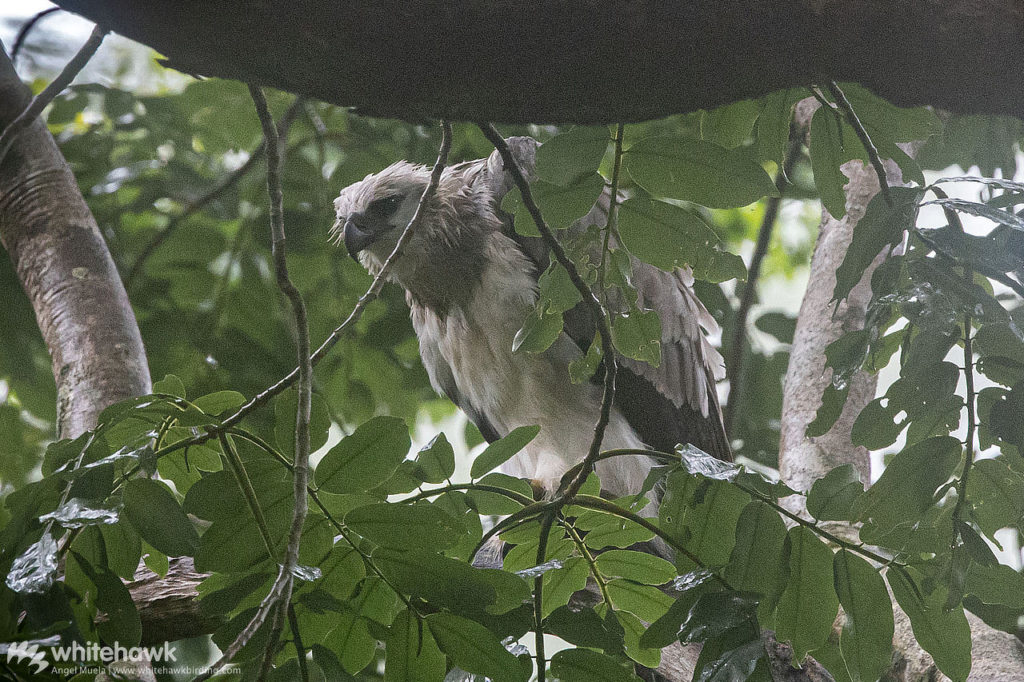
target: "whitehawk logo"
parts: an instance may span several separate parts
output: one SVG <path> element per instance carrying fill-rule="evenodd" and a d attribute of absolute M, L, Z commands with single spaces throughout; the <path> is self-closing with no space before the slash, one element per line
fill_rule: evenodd
<path fill-rule="evenodd" d="M 44 653 L 40 650 L 38 644 L 26 642 L 15 642 L 8 645 L 7 654 L 7 661 L 19 663 L 28 658 L 31 664 L 37 666 L 36 673 L 38 674 L 42 672 L 47 668 L 47 664 Z"/>

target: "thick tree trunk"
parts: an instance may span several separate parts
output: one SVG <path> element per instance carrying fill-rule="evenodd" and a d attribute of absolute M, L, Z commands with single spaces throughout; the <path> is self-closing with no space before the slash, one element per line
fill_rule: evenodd
<path fill-rule="evenodd" d="M 829 302 L 835 285 L 835 271 L 850 244 L 854 228 L 872 197 L 879 192 L 878 178 L 872 168 L 854 160 L 842 168 L 851 180 L 847 186 L 847 216 L 838 221 L 824 210 L 817 244 L 812 258 L 810 278 L 799 315 L 785 383 L 779 465 L 783 479 L 794 488 L 806 490 L 812 482 L 840 464 L 853 463 L 866 484 L 870 482 L 870 463 L 866 449 L 852 445 L 851 434 L 853 423 L 864 406 L 874 398 L 877 377 L 859 371 L 850 382 L 850 393 L 840 418 L 825 435 L 812 439 L 805 436 L 808 424 L 813 420 L 831 375 L 825 368 L 824 349 L 848 330 L 864 328 L 867 303 L 870 299 L 870 275 L 887 254 L 881 253 L 837 311 Z M 1012 635 L 992 629 L 968 612 L 972 633 L 972 671 L 968 682 L 1007 682 L 1024 679 L 1024 646 Z M 908 618 L 894 605 L 896 625 L 894 644 L 896 654 L 890 678 L 902 682 L 921 682 L 948 679 L 937 670 L 931 658 L 916 642 Z M 856 529 L 844 524 L 829 524 L 830 531 L 856 541 Z M 902 178 L 895 164 L 886 162 L 886 168 L 890 184 L 899 184 Z M 803 102 L 797 113 L 809 119 L 811 112 Z"/>
<path fill-rule="evenodd" d="M 1024 71 L 1012 57 L 1024 48 L 1024 5 L 1017 0 L 767 0 L 717 0 L 608 2 L 604 0 L 349 0 L 345 2 L 258 0 L 191 2 L 160 0 L 56 0 L 57 4 L 160 51 L 177 69 L 267 85 L 387 117 L 518 122 L 612 122 L 648 119 L 715 106 L 781 89 L 834 79 L 858 81 L 899 105 L 931 104 L 956 112 L 1021 114 L 1024 110 Z"/>
<path fill-rule="evenodd" d="M 144 348 L 129 301 L 105 243 L 68 166 L 43 121 L 38 120 L 16 138 L 13 146 L 0 164 L 0 241 L 11 257 L 20 280 L 32 304 L 38 324 L 51 355 L 58 396 L 58 432 L 61 437 L 74 437 L 95 426 L 100 411 L 114 402 L 150 392 L 151 386 Z M 5 52 L 0 47 L 0 130 L 5 127 L 25 109 L 32 96 L 22 83 Z"/>

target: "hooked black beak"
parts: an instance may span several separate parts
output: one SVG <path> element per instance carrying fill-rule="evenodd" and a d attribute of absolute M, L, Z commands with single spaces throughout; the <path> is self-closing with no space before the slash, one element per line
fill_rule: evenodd
<path fill-rule="evenodd" d="M 372 232 L 361 229 L 353 219 L 349 218 L 346 222 L 343 228 L 343 240 L 349 255 L 358 262 L 357 254 L 376 241 L 377 235 Z"/>

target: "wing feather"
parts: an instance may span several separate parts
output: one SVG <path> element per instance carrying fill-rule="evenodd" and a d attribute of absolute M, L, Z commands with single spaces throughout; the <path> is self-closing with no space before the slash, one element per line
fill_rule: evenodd
<path fill-rule="evenodd" d="M 715 382 L 725 376 L 722 355 L 708 342 L 707 335 L 720 332 L 717 323 L 693 292 L 693 275 L 688 268 L 667 272 L 631 257 L 634 286 L 640 297 L 639 304 L 658 313 L 662 326 L 661 350 L 662 360 L 658 368 L 618 354 L 619 372 L 617 378 L 616 405 L 645 443 L 658 449 L 672 449 L 677 443 L 690 443 L 721 459 L 732 460 L 731 450 L 724 428 Z M 493 197 L 495 209 L 499 211 L 502 199 L 515 186 L 511 174 L 505 172 L 500 155 L 495 151 L 488 159 L 464 164 L 459 171 L 466 174 L 467 181 L 485 184 Z M 537 277 L 547 267 L 550 259 L 547 247 L 540 238 L 525 237 L 515 232 L 510 216 L 506 216 L 506 231 L 535 264 Z M 582 305 L 565 314 L 565 332 L 582 348 L 586 348 L 594 334 L 593 325 Z M 521 169 L 532 180 L 537 142 L 530 137 L 514 137 L 506 140 Z M 572 236 L 594 225 L 606 225 L 611 193 L 606 191 L 588 214 L 560 236 Z M 599 381 L 603 371 L 594 378 Z"/>

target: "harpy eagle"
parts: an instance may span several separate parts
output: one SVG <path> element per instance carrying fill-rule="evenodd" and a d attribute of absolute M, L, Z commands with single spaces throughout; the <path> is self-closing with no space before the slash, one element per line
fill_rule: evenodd
<path fill-rule="evenodd" d="M 543 353 L 513 351 L 513 339 L 538 300 L 538 278 L 550 261 L 544 241 L 515 233 L 511 217 L 500 210 L 502 199 L 514 184 L 497 151 L 486 158 L 446 167 L 418 228 L 388 275 L 405 289 L 422 360 L 434 388 L 460 406 L 490 443 L 522 425 L 540 425 L 539 435 L 503 467 L 505 473 L 526 478 L 550 494 L 557 489 L 561 475 L 587 455 L 602 400 L 601 366 L 592 381 L 572 384 L 567 366 L 589 346 L 594 333 L 592 322 L 582 304 L 565 314 L 564 333 Z M 721 355 L 708 343 L 703 330 L 716 331 L 717 324 L 693 292 L 691 272 L 682 268 L 668 273 L 631 257 L 634 286 L 643 307 L 657 311 L 662 324 L 661 363 L 656 367 L 619 355 L 614 406 L 602 448 L 650 448 L 671 452 L 678 443 L 690 443 L 721 459 L 731 459 L 715 386 L 723 368 Z M 331 235 L 376 276 L 415 211 L 431 174 L 429 168 L 401 161 L 344 189 L 335 201 L 337 219 Z M 653 462 L 642 456 L 622 456 L 599 461 L 597 471 L 605 493 L 615 497 L 638 492 Z M 537 142 L 527 136 L 507 140 L 515 159 L 528 178 L 532 173 Z M 606 223 L 609 199 L 607 191 L 591 212 L 561 236 Z"/>

